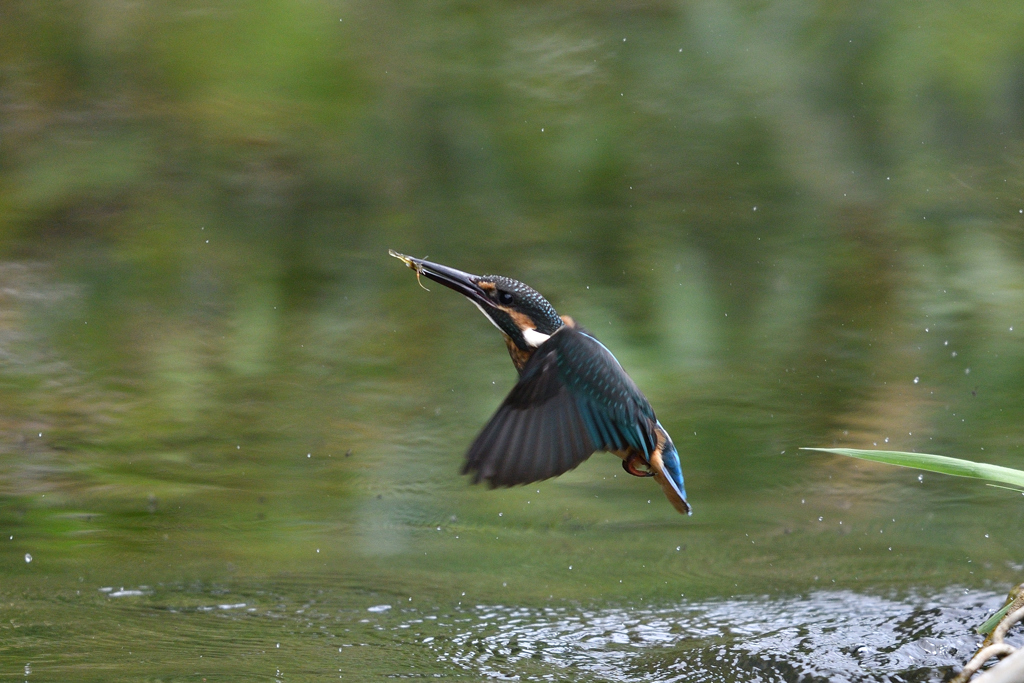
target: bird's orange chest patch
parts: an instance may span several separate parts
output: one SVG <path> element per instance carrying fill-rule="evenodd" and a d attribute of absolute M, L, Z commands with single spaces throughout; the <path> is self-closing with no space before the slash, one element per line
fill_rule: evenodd
<path fill-rule="evenodd" d="M 521 373 L 525 365 L 532 355 L 534 350 L 532 349 L 524 350 L 519 348 L 517 344 L 507 335 L 503 333 L 502 335 L 504 339 L 510 355 L 511 359 L 517 370 Z"/>

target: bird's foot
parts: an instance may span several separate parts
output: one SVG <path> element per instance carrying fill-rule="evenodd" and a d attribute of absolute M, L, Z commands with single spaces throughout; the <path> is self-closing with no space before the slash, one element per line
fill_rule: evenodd
<path fill-rule="evenodd" d="M 654 472 L 650 469 L 650 465 L 639 455 L 633 454 L 622 460 L 623 469 L 632 476 L 641 477 L 650 477 L 654 476 Z M 638 465 L 642 468 L 638 470 Z"/>

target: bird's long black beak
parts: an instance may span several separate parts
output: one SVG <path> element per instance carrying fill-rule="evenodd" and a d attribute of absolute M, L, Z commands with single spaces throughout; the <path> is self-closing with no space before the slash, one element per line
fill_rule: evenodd
<path fill-rule="evenodd" d="M 494 308 L 494 303 L 478 285 L 479 277 L 453 268 L 408 256 L 392 250 L 388 250 L 390 255 L 402 261 L 419 276 L 424 276 L 462 294 L 474 302 L 480 305 Z"/>

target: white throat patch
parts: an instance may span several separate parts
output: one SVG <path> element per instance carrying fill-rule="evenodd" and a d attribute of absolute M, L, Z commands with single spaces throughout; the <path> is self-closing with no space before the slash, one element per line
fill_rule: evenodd
<path fill-rule="evenodd" d="M 550 338 L 550 335 L 545 334 L 538 332 L 536 329 L 530 328 L 522 331 L 523 337 L 527 344 L 534 348 L 538 347 Z"/>

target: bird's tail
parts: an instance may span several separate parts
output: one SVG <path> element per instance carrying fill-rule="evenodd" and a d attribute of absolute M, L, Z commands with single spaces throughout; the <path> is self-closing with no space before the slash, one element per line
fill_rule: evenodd
<path fill-rule="evenodd" d="M 693 513 L 691 507 L 687 501 L 683 477 L 678 453 L 671 439 L 659 422 L 656 427 L 658 442 L 650 461 L 656 478 L 672 505 L 680 512 L 689 515 Z"/>

